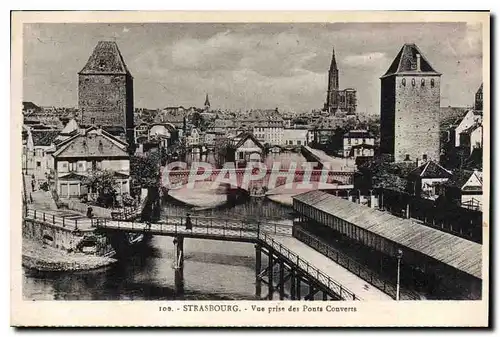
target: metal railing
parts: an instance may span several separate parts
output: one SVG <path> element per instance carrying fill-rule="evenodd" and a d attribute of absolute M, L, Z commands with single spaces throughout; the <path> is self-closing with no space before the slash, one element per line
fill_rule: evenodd
<path fill-rule="evenodd" d="M 341 252 L 319 238 L 303 230 L 299 226 L 294 226 L 293 231 L 293 236 L 324 255 L 362 279 L 366 281 L 378 289 L 395 298 L 396 294 L 396 284 L 393 282 L 374 272 L 365 266 L 349 257 L 345 254 Z M 402 299 L 412 300 L 416 300 L 420 299 L 418 295 L 406 290 L 401 292 Z"/>
<path fill-rule="evenodd" d="M 361 300 L 361 298 L 357 296 L 351 291 L 324 273 L 301 258 L 296 254 L 272 238 L 269 233 L 263 232 L 259 232 L 259 239 L 266 243 L 276 251 L 305 272 L 311 277 L 321 284 L 322 284 L 342 299 L 347 300 Z"/>
<path fill-rule="evenodd" d="M 27 209 L 26 212 L 25 217 L 28 218 L 45 222 L 59 227 L 77 230 L 79 229 L 79 224 L 82 224 L 82 220 L 78 221 L 78 219 L 71 219 L 63 216 L 59 216 L 34 209 Z"/>
<path fill-rule="evenodd" d="M 92 227 L 108 229 L 117 229 L 137 231 L 152 231 L 162 233 L 178 233 L 204 235 L 218 235 L 226 237 L 251 238 L 257 238 L 257 233 L 264 231 L 276 235 L 291 235 L 291 226 L 269 223 L 242 223 L 241 220 L 235 220 L 206 217 L 191 217 L 191 229 L 186 228 L 186 217 L 180 216 L 171 216 L 160 222 L 150 223 L 123 221 L 103 219 L 92 219 Z"/>
<path fill-rule="evenodd" d="M 347 300 L 361 300 L 355 294 L 278 242 L 273 239 L 270 235 L 285 235 L 290 236 L 292 232 L 292 227 L 280 224 L 254 222 L 242 224 L 240 219 L 235 220 L 204 217 L 191 217 L 191 228 L 186 227 L 186 217 L 180 216 L 168 217 L 165 222 L 151 223 L 112 220 L 100 218 L 85 219 L 71 219 L 32 209 L 27 209 L 25 217 L 41 221 L 65 228 L 77 230 L 79 225 L 84 221 L 90 224 L 93 228 L 125 230 L 131 232 L 149 232 L 169 234 L 176 234 L 218 236 L 236 239 L 259 240 L 268 245 L 310 276 L 342 299 Z"/>

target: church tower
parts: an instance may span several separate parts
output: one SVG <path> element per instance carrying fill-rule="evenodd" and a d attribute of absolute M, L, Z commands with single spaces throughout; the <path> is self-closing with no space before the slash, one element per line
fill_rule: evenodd
<path fill-rule="evenodd" d="M 381 78 L 381 153 L 391 155 L 394 161 L 434 160 L 439 162 L 440 154 L 439 119 L 440 105 L 440 73 L 436 72 L 415 44 L 405 44 L 397 55 L 388 70 Z"/>
<path fill-rule="evenodd" d="M 133 78 L 126 65 L 116 43 L 112 41 L 99 41 L 83 69 L 79 73 L 78 102 L 80 113 L 80 125 L 85 126 L 95 125 L 100 127 L 114 135 L 121 137 L 131 145 L 134 145 L 134 135 Z"/>
<path fill-rule="evenodd" d="M 332 58 L 330 67 L 329 71 L 328 88 L 327 95 L 326 110 L 329 112 L 335 112 L 338 108 L 338 102 L 339 80 L 339 73 L 335 57 L 335 52 L 334 47 L 332 53 Z"/>
<path fill-rule="evenodd" d="M 210 103 L 209 98 L 207 93 L 206 96 L 206 97 L 204 105 L 205 110 L 207 110 L 207 112 L 210 108 Z"/>

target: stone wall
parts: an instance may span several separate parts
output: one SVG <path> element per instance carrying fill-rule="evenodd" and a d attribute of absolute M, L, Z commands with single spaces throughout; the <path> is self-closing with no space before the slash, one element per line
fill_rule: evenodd
<path fill-rule="evenodd" d="M 63 228 L 49 224 L 48 223 L 36 220 L 23 220 L 23 226 L 22 231 L 23 237 L 34 241 L 41 242 L 55 248 L 70 251 L 75 250 L 78 244 L 79 244 L 86 234 L 92 233 L 95 230 L 80 230 L 76 231 L 71 227 Z"/>
<path fill-rule="evenodd" d="M 439 76 L 410 76 L 396 76 L 395 91 L 396 89 L 395 114 L 395 128 L 394 132 L 395 138 L 394 155 L 396 161 L 404 161 L 407 154 L 411 160 L 422 159 L 423 155 L 427 155 L 427 159 L 439 161 L 440 145 L 439 122 L 440 100 L 440 80 Z M 432 80 L 435 85 L 430 85 Z"/>
<path fill-rule="evenodd" d="M 394 76 L 381 79 L 381 132 L 380 149 L 381 153 L 394 155 L 394 138 L 395 116 L 395 77 Z"/>
<path fill-rule="evenodd" d="M 126 124 L 127 102 L 126 75 L 79 75 L 79 106 L 81 113 L 81 125 L 89 125 L 93 124 L 106 126 L 120 126 L 126 129 Z M 96 120 L 92 124 L 93 117 Z"/>

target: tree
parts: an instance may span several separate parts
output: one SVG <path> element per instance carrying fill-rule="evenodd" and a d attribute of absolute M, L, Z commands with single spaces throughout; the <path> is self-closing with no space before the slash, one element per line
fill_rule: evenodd
<path fill-rule="evenodd" d="M 132 156 L 130 160 L 131 180 L 131 185 L 134 187 L 148 188 L 151 187 L 158 187 L 160 182 L 160 168 L 162 153 L 156 152 L 152 152 L 144 156 Z"/>
<path fill-rule="evenodd" d="M 106 207 L 113 206 L 116 199 L 115 198 L 117 193 L 115 189 L 116 181 L 114 176 L 114 172 L 109 170 L 101 170 L 97 169 L 95 170 L 91 170 L 87 176 L 83 179 L 82 183 L 87 186 L 88 190 L 93 193 L 97 193 L 97 200 L 96 200 L 98 204 Z"/>
<path fill-rule="evenodd" d="M 415 169 L 416 165 L 412 162 L 404 163 L 396 163 L 392 162 L 390 156 L 386 155 L 382 155 L 373 159 L 374 160 L 361 163 L 358 167 L 359 174 L 358 181 L 358 187 L 363 189 L 380 188 L 391 189 L 401 191 L 405 191 L 407 186 L 407 180 L 406 178 L 411 170 Z"/>

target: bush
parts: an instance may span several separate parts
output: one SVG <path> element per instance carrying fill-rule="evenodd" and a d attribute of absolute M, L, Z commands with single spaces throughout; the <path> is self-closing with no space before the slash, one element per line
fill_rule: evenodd
<path fill-rule="evenodd" d="M 135 204 L 135 199 L 131 196 L 128 194 L 123 194 L 122 199 L 123 204 L 125 207 L 130 206 L 134 206 Z"/>

